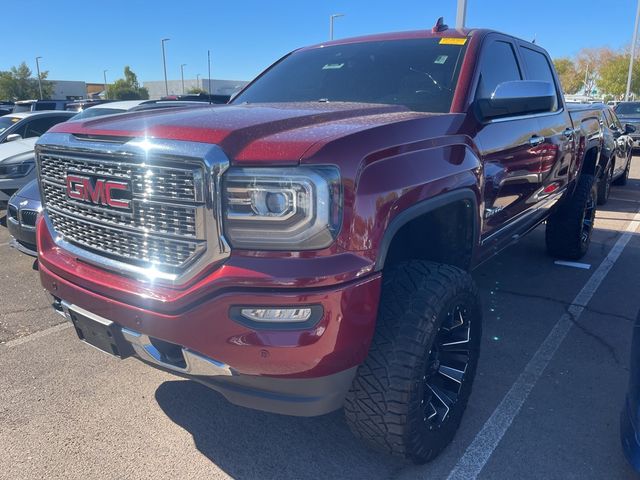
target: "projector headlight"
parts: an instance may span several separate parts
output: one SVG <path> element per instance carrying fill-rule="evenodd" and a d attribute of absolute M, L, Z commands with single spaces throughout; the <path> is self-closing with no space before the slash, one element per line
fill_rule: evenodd
<path fill-rule="evenodd" d="M 261 250 L 309 250 L 325 248 L 335 240 L 342 220 L 342 193 L 339 172 L 334 166 L 312 168 L 305 167 L 289 168 L 232 168 L 223 177 L 224 219 L 224 229 L 226 238 L 233 248 Z"/>

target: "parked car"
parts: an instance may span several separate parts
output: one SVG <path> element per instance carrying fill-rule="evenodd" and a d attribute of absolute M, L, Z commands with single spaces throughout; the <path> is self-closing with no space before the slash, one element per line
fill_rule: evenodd
<path fill-rule="evenodd" d="M 104 103 L 89 107 L 76 114 L 71 120 L 79 120 L 113 114 L 124 113 L 136 107 L 145 102 L 145 100 L 128 100 L 126 101 L 116 101 Z"/>
<path fill-rule="evenodd" d="M 640 102 L 621 102 L 615 107 L 614 111 L 621 122 L 632 125 L 636 128 L 636 132 L 632 133 L 631 136 L 634 142 L 634 148 L 640 148 Z"/>
<path fill-rule="evenodd" d="M 607 203 L 609 197 L 611 185 L 626 185 L 630 171 L 633 148 L 633 140 L 631 136 L 636 130 L 635 126 L 631 124 L 622 125 L 615 113 L 609 106 L 602 104 L 590 106 L 597 107 L 601 113 L 600 121 L 603 133 L 603 146 L 601 154 L 601 163 L 602 167 L 598 172 L 597 180 L 598 184 L 598 204 L 603 205 Z M 581 108 L 573 106 L 569 109 Z"/>
<path fill-rule="evenodd" d="M 630 379 L 628 393 L 621 417 L 621 434 L 623 449 L 626 456 L 631 465 L 640 473 L 640 310 L 634 325 L 631 350 L 631 358 Z"/>
<path fill-rule="evenodd" d="M 65 106 L 65 110 L 71 111 L 80 112 L 90 107 L 111 102 L 110 100 L 96 99 L 82 99 L 80 100 L 76 100 L 68 102 Z"/>
<path fill-rule="evenodd" d="M 120 358 L 136 355 L 148 363 L 207 384 L 238 405 L 290 415 L 317 416 L 343 407 L 351 430 L 372 447 L 421 463 L 434 458 L 453 438 L 468 402 L 479 356 L 482 316 L 478 293 L 469 271 L 545 221 L 547 251 L 556 258 L 580 259 L 589 247 L 597 199 L 594 177 L 601 165 L 602 134 L 599 107 L 567 111 L 551 58 L 540 46 L 490 30 L 448 30 L 440 20 L 431 31 L 396 33 L 342 40 L 296 50 L 263 72 L 228 105 L 104 117 L 58 125 L 40 139 L 36 147 L 44 208 L 37 230 L 41 282 L 83 341 Z"/>
<path fill-rule="evenodd" d="M 180 101 L 194 101 L 210 103 L 215 104 L 224 104 L 228 103 L 232 96 L 229 95 L 224 95 L 214 94 L 210 95 L 206 93 L 199 93 L 197 94 L 171 95 L 169 95 L 161 98 L 161 100 Z"/>
<path fill-rule="evenodd" d="M 0 116 L 1 116 L 12 113 L 14 107 L 14 103 L 13 102 L 5 101 L 0 101 Z"/>
<path fill-rule="evenodd" d="M 64 110 L 66 106 L 70 101 L 68 100 L 23 100 L 21 101 L 16 101 L 14 105 L 12 113 L 52 110 Z"/>
<path fill-rule="evenodd" d="M 40 193 L 37 179 L 33 179 L 12 196 L 9 201 L 7 211 L 7 225 L 9 232 L 12 237 L 10 245 L 25 253 L 32 256 L 37 256 L 36 236 L 35 231 L 37 216 L 41 209 Z"/>
<path fill-rule="evenodd" d="M 28 139 L 22 139 L 0 145 L 0 208 L 4 208 L 12 195 L 23 186 L 30 181 L 35 178 L 35 159 L 34 148 L 37 138 L 33 137 Z"/>
<path fill-rule="evenodd" d="M 40 112 L 28 112 L 14 113 L 0 117 L 0 144 L 6 142 L 25 138 L 38 137 L 54 125 L 69 120 L 76 113 L 61 111 L 44 111 Z"/>

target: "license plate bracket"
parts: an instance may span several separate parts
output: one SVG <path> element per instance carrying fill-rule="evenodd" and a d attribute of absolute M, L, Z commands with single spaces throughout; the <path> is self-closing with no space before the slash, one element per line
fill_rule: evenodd
<path fill-rule="evenodd" d="M 119 327 L 113 321 L 95 317 L 90 317 L 68 308 L 68 314 L 71 321 L 80 340 L 108 354 L 121 358 L 125 358 L 133 354 L 133 350 L 131 346 L 124 338 Z"/>

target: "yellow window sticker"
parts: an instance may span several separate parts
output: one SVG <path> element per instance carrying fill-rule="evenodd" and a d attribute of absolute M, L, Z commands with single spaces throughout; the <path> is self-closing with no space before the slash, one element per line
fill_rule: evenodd
<path fill-rule="evenodd" d="M 439 44 L 450 45 L 465 45 L 467 38 L 441 38 L 439 42 Z"/>

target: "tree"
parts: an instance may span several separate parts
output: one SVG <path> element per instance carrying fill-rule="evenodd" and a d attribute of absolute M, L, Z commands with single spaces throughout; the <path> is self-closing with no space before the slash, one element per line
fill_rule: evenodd
<path fill-rule="evenodd" d="M 558 58 L 553 61 L 557 72 L 560 79 L 561 85 L 565 94 L 574 94 L 578 92 L 583 85 L 583 76 L 578 71 L 574 62 L 568 58 Z"/>
<path fill-rule="evenodd" d="M 36 99 L 40 97 L 39 92 L 38 79 L 32 77 L 32 72 L 24 61 L 17 67 L 13 66 L 7 71 L 0 71 L 0 99 L 7 100 L 19 100 Z M 48 71 L 41 71 L 41 78 L 43 98 L 51 98 L 53 91 L 53 83 L 45 80 L 48 76 Z"/>
<path fill-rule="evenodd" d="M 582 75 L 583 81 L 583 90 L 586 95 L 591 95 L 595 88 L 598 80 L 600 66 L 616 55 L 617 53 L 606 47 L 598 48 L 584 48 L 577 54 L 575 63 L 577 67 L 577 71 Z"/>
<path fill-rule="evenodd" d="M 620 98 L 625 94 L 627 81 L 630 58 L 629 53 L 620 53 L 610 58 L 600 66 L 600 72 L 598 82 L 598 88 L 603 92 L 614 96 Z M 632 74 L 631 91 L 637 93 L 640 89 L 640 66 L 635 62 Z"/>
<path fill-rule="evenodd" d="M 207 91 L 203 89 L 197 87 L 193 87 L 189 89 L 188 89 L 187 93 L 190 94 L 207 94 Z"/>
<path fill-rule="evenodd" d="M 149 94 L 147 89 L 140 86 L 136 75 L 129 66 L 125 66 L 124 71 L 124 78 L 116 80 L 113 84 L 108 86 L 108 95 L 109 99 L 122 100 L 149 99 Z"/>

